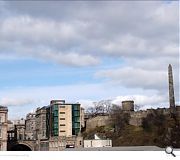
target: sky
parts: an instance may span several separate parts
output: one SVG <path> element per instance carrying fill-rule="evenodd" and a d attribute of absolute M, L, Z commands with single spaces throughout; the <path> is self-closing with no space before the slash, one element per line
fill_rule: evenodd
<path fill-rule="evenodd" d="M 9 119 L 15 119 L 23 117 L 28 113 L 35 111 L 36 108 L 48 105 L 51 99 L 65 99 L 66 102 L 73 103 L 79 102 L 86 108 L 92 105 L 92 102 L 109 99 L 115 104 L 121 105 L 121 100 L 134 100 L 137 105 L 141 106 L 141 109 L 163 107 L 169 107 L 168 96 L 168 65 L 172 64 L 173 69 L 176 103 L 179 104 L 179 16 L 179 5 L 178 1 L 96 1 L 36 1 L 0 1 L 0 71 L 1 75 L 0 82 L 0 105 L 8 106 L 9 112 Z"/>

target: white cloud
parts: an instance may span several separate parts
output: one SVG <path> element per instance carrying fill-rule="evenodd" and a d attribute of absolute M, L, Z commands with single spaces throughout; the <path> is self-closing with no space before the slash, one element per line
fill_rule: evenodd
<path fill-rule="evenodd" d="M 121 102 L 127 100 L 132 100 L 134 101 L 136 105 L 140 106 L 141 108 L 145 108 L 149 107 L 149 108 L 153 107 L 151 108 L 163 107 L 167 107 L 168 104 L 163 102 L 166 102 L 166 99 L 167 97 L 160 95 L 128 95 L 126 96 L 118 96 L 111 102 L 114 104 L 121 105 Z M 163 105 L 165 106 L 162 106 Z"/>
<path fill-rule="evenodd" d="M 178 24 L 179 18 L 178 13 L 179 9 L 178 2 L 172 2 L 169 4 L 162 2 L 125 2 L 121 1 L 117 2 L 56 2 L 28 2 L 0 2 L 0 11 L 0 28 L 0 58 L 5 59 L 6 55 L 9 57 L 18 57 L 40 59 L 70 66 L 85 66 L 98 65 L 101 60 L 112 58 L 116 60 L 115 64 L 123 62 L 122 68 L 97 71 L 96 76 L 102 80 L 106 79 L 110 83 L 92 84 L 78 84 L 63 86 L 18 88 L 1 92 L 1 97 L 11 97 L 11 99 L 5 99 L 1 102 L 12 105 L 30 103 L 29 99 L 35 100 L 31 107 L 35 107 L 38 105 L 47 105 L 52 98 L 60 98 L 72 101 L 82 100 L 84 104 L 90 105 L 91 100 L 107 99 L 119 96 L 133 95 L 138 103 L 143 105 L 147 104 L 152 105 L 159 104 L 163 101 L 168 101 L 162 94 L 167 94 L 167 65 L 172 62 L 175 75 L 174 77 L 178 77 L 179 61 L 179 28 Z M 178 87 L 178 78 L 175 78 L 175 83 Z M 108 60 L 103 63 L 109 64 Z M 157 93 L 161 91 L 161 95 Z M 119 57 L 122 61 L 119 62 Z"/>
<path fill-rule="evenodd" d="M 153 70 L 153 71 L 146 70 L 142 68 L 135 68 L 129 67 L 125 67 L 123 68 L 119 68 L 106 70 L 98 71 L 95 76 L 98 77 L 103 77 L 109 80 L 113 83 L 120 84 L 126 86 L 127 88 L 130 87 L 135 88 L 154 89 L 161 89 L 166 87 L 167 77 L 167 72 L 165 71 L 157 71 Z"/>
<path fill-rule="evenodd" d="M 62 48 L 70 46 L 78 40 L 79 35 L 72 24 L 69 24 L 65 22 L 56 22 L 52 20 L 37 19 L 29 16 L 20 16 L 18 17 L 11 17 L 4 20 L 0 23 L 0 39 L 1 45 L 0 43 L 1 50 L 0 54 L 10 54 L 10 55 L 14 54 L 26 57 L 26 56 L 48 60 L 51 60 L 58 63 L 73 66 L 82 66 L 95 65 L 99 63 L 98 59 L 90 54 L 84 53 L 77 53 L 70 49 L 66 51 Z M 10 49 L 9 46 L 13 46 Z"/>
<path fill-rule="evenodd" d="M 27 56 L 32 56 L 50 60 L 59 59 L 64 55 L 68 57 L 64 60 L 69 62 L 67 63 L 62 60 L 54 62 L 72 65 L 72 60 L 69 60 L 77 57 L 84 56 L 80 64 L 84 63 L 82 66 L 98 64 L 95 60 L 97 57 L 112 56 L 116 56 L 127 59 L 134 57 L 137 61 L 141 56 L 146 60 L 150 58 L 178 56 L 179 45 L 178 42 L 178 7 L 176 2 L 173 2 L 168 5 L 162 2 L 139 2 L 134 3 L 122 2 L 86 2 L 78 3 L 78 9 L 76 9 L 77 5 L 73 7 L 69 3 L 57 2 L 53 5 L 47 2 L 42 4 L 45 11 L 43 13 L 38 10 L 38 5 L 29 1 L 29 5 L 25 4 L 21 4 L 17 3 L 11 4 L 7 3 L 5 8 L 10 10 L 11 16 L 7 16 L 0 21 L 0 42 L 1 52 L 19 54 Z M 51 51 L 52 57 L 57 57 L 52 59 L 43 52 Z M 78 53 L 74 57 L 72 53 Z M 100 6 L 102 10 L 98 10 Z M 9 46 L 13 46 L 10 49 Z"/>
<path fill-rule="evenodd" d="M 33 99 L 25 98 L 10 98 L 4 97 L 0 99 L 0 103 L 1 105 L 10 107 L 11 106 L 23 106 L 31 104 L 35 103 L 34 102 L 34 100 Z"/>
<path fill-rule="evenodd" d="M 41 42 L 39 43 L 46 42 L 52 42 L 56 43 L 69 40 L 73 38 L 77 38 L 78 34 L 77 36 L 75 29 L 72 25 L 65 22 L 56 22 L 52 20 L 39 19 L 30 17 L 31 16 L 19 16 L 15 17 L 9 17 L 5 19 L 1 22 L 1 38 L 8 39 L 6 40 L 21 41 L 27 41 L 36 43 Z"/>
<path fill-rule="evenodd" d="M 86 99 L 82 100 L 84 99 L 81 99 L 76 102 L 78 102 L 81 104 L 81 108 L 82 106 L 85 110 L 86 109 L 90 107 L 93 107 L 95 105 L 92 103 L 96 101 Z"/>

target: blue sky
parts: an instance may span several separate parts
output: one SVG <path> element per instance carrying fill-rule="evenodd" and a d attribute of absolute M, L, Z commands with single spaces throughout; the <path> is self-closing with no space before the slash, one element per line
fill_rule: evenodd
<path fill-rule="evenodd" d="M 33 112 L 36 108 L 49 104 L 50 99 L 64 99 L 69 102 L 79 102 L 86 108 L 92 105 L 92 102 L 104 99 L 111 99 L 114 104 L 121 104 L 122 100 L 134 99 L 137 104 L 144 108 L 168 107 L 167 67 L 170 62 L 173 66 L 176 98 L 177 105 L 179 101 L 179 36 L 178 13 L 179 9 L 178 2 L 165 3 L 160 1 L 145 2 L 141 1 L 137 2 L 126 2 L 122 1 L 110 2 L 70 2 L 56 1 L 52 2 L 48 1 L 42 2 L 24 1 L 20 2 L 0 1 L 0 71 L 1 75 L 0 82 L 0 104 L 8 106 L 10 119 L 14 119 L 23 117 L 29 112 Z"/>

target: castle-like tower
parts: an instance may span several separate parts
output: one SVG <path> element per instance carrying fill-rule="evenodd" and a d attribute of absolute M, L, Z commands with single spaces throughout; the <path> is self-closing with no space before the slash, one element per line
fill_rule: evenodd
<path fill-rule="evenodd" d="M 176 110 L 175 103 L 174 89 L 173 78 L 173 73 L 171 64 L 169 64 L 168 68 L 168 72 L 169 86 L 169 97 L 170 109 L 171 113 L 175 113 Z"/>

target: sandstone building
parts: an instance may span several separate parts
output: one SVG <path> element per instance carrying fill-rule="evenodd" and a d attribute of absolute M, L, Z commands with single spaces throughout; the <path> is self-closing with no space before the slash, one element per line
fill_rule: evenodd
<path fill-rule="evenodd" d="M 7 120 L 8 118 L 7 119 L 8 114 L 7 116 L 8 111 L 7 107 L 1 106 L 0 107 L 0 151 L 6 151 L 7 149 L 7 135 L 8 125 Z"/>
<path fill-rule="evenodd" d="M 30 113 L 26 115 L 25 126 L 25 139 L 30 140 L 35 140 L 36 138 L 36 133 L 35 118 L 35 113 Z"/>
<path fill-rule="evenodd" d="M 83 120 L 83 111 L 81 108 L 79 103 L 72 104 L 68 103 L 67 102 L 66 104 L 64 100 L 52 100 L 48 109 L 47 107 L 47 129 L 49 141 L 49 150 L 61 150 L 64 148 L 68 145 L 72 145 L 77 147 L 82 145 L 82 138 L 78 135 L 81 131 L 81 127 L 84 125 Z"/>

